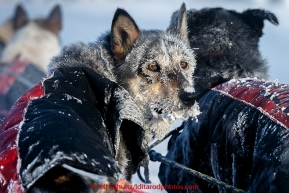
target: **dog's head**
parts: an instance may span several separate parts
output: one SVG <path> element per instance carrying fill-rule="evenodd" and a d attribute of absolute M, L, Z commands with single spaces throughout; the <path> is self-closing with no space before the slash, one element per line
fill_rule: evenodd
<path fill-rule="evenodd" d="M 195 87 L 198 97 L 200 97 L 211 88 L 217 85 L 234 78 L 253 77 L 264 79 L 268 78 L 266 62 L 262 58 L 258 48 L 259 40 L 263 33 L 262 32 L 264 25 L 264 20 L 267 20 L 277 26 L 278 21 L 274 14 L 268 11 L 257 9 L 250 9 L 240 13 L 232 10 L 228 10 L 221 8 L 204 8 L 206 9 L 196 10 L 192 9 L 187 12 L 188 28 L 189 32 L 188 35 L 191 48 L 195 51 L 197 58 L 197 67 L 194 75 L 195 77 Z"/>
<path fill-rule="evenodd" d="M 7 45 L 3 51 L 1 59 L 1 62 L 6 63 L 10 62 L 17 58 L 22 61 L 30 62 L 37 65 L 43 69 L 46 69 L 46 66 L 49 62 L 51 57 L 55 55 L 59 52 L 60 48 L 59 38 L 58 36 L 60 31 L 62 27 L 60 7 L 58 5 L 54 7 L 47 18 L 30 20 L 21 5 L 18 5 L 16 8 L 12 23 L 14 34 L 11 40 Z"/>
<path fill-rule="evenodd" d="M 115 62 L 115 71 L 118 83 L 128 90 L 143 110 L 145 115 L 147 128 L 158 138 L 162 138 L 170 129 L 171 125 L 176 118 L 185 118 L 198 114 L 197 104 L 195 104 L 195 97 L 193 77 L 192 76 L 194 72 L 196 64 L 193 51 L 189 47 L 186 28 L 186 9 L 184 3 L 179 13 L 166 32 L 154 30 L 146 31 L 141 31 L 128 13 L 121 9 L 117 9 L 112 23 L 111 32 L 111 48 Z"/>
<path fill-rule="evenodd" d="M 62 23 L 60 6 L 58 5 L 57 5 L 52 9 L 47 18 L 38 18 L 31 20 L 29 19 L 27 14 L 25 10 L 23 9 L 21 5 L 18 5 L 16 8 L 15 13 L 13 19 L 13 25 L 14 31 L 16 31 L 24 27 L 28 24 L 30 23 L 34 23 L 38 25 L 38 26 L 51 32 L 58 36 L 60 31 L 62 27 Z"/>

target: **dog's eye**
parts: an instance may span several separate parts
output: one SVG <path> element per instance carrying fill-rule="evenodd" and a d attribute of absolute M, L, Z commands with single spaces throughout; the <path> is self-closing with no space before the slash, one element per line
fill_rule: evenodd
<path fill-rule="evenodd" d="M 188 63 L 183 61 L 181 62 L 180 63 L 180 67 L 184 69 L 187 69 L 188 67 Z"/>
<path fill-rule="evenodd" d="M 153 63 L 152 61 L 152 63 L 148 65 L 148 69 L 151 71 L 156 72 L 160 70 L 158 69 L 160 69 L 158 64 L 156 64 L 158 63 L 154 61 Z"/>

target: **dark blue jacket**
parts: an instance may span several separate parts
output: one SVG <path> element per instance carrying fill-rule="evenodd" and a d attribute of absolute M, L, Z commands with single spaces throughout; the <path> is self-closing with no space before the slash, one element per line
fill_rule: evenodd
<path fill-rule="evenodd" d="M 146 149 L 144 141 L 144 131 L 142 127 L 143 117 L 137 105 L 132 99 L 128 92 L 117 84 L 86 68 L 71 67 L 55 69 L 53 73 L 24 94 L 15 104 L 4 120 L 0 128 L 0 192 L 22 193 L 27 191 L 36 181 L 53 168 L 64 164 L 79 169 L 118 180 L 124 178 L 115 160 L 120 148 L 120 134 L 123 138 L 130 156 L 131 170 L 135 172 L 144 155 Z"/>
<path fill-rule="evenodd" d="M 244 190 L 249 193 L 284 193 L 289 192 L 289 107 L 289 86 L 284 84 L 280 84 L 273 82 L 265 82 L 254 79 L 241 79 L 227 82 L 214 88 L 205 95 L 199 101 L 200 109 L 201 113 L 197 119 L 191 119 L 184 123 L 184 128 L 182 132 L 171 147 L 166 157 L 177 162 L 227 183 L 236 187 Z M 226 192 L 226 191 L 188 174 L 172 168 L 161 163 L 159 177 L 163 184 L 178 184 L 187 185 L 198 184 L 199 188 L 199 192 L 208 193 Z M 168 192 L 181 192 L 172 190 Z"/>

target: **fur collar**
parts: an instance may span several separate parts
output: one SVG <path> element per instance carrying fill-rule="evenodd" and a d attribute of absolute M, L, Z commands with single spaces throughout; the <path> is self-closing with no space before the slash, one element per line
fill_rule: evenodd
<path fill-rule="evenodd" d="M 102 40 L 105 38 L 101 38 L 101 40 L 96 42 L 86 44 L 82 42 L 77 43 L 63 47 L 61 53 L 57 56 L 53 58 L 51 63 L 48 66 L 48 73 L 52 72 L 56 68 L 79 67 L 87 67 L 91 69 L 95 72 L 98 73 L 112 81 L 116 82 L 116 78 L 113 72 L 113 66 L 112 66 L 114 62 L 107 44 L 109 44 Z"/>

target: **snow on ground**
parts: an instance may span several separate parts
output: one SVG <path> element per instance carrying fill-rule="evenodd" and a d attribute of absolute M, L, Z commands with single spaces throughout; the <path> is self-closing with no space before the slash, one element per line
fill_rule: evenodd
<path fill-rule="evenodd" d="M 81 41 L 87 42 L 96 40 L 99 35 L 105 31 L 110 29 L 112 18 L 117 7 L 126 9 L 134 19 L 140 28 L 145 29 L 161 29 L 165 30 L 168 26 L 172 12 L 176 10 L 181 6 L 182 2 L 185 2 L 188 9 L 193 8 L 199 9 L 205 7 L 223 7 L 229 9 L 234 9 L 238 11 L 242 11 L 249 8 L 261 8 L 269 10 L 276 14 L 280 24 L 278 28 L 267 21 L 265 22 L 264 35 L 261 39 L 260 48 L 263 55 L 267 60 L 270 67 L 271 80 L 279 79 L 279 83 L 289 83 L 289 66 L 287 57 L 289 53 L 289 24 L 288 20 L 289 12 L 289 1 L 257 0 L 252 1 L 246 0 L 237 0 L 233 1 L 225 0 L 205 0 L 201 1 L 193 0 L 157 0 L 147 0 L 143 1 L 137 0 L 60 0 L 24 0 L 20 1 L 12 0 L 0 0 L 0 21 L 1 25 L 7 19 L 12 16 L 15 6 L 19 2 L 23 4 L 29 15 L 33 18 L 40 16 L 46 16 L 55 4 L 58 3 L 62 5 L 63 17 L 63 29 L 61 33 L 61 39 L 63 46 L 74 42 Z M 159 163 L 151 163 L 150 166 L 151 179 L 154 184 L 158 185 L 159 181 L 157 176 Z M 155 148 L 164 155 L 166 152 L 166 144 L 164 143 Z M 141 183 L 135 175 L 132 181 L 137 184 Z M 158 190 L 153 190 L 151 189 L 146 192 L 161 192 Z"/>

